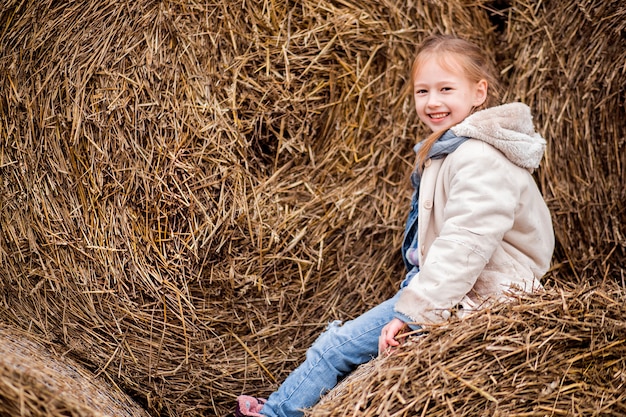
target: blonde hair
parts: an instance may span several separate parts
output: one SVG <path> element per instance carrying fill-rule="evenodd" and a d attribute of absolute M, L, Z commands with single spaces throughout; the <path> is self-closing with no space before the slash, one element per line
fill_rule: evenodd
<path fill-rule="evenodd" d="M 417 73 L 425 61 L 434 57 L 443 68 L 451 71 L 460 72 L 472 82 L 478 83 L 481 79 L 487 81 L 487 97 L 484 103 L 472 110 L 478 110 L 499 104 L 500 98 L 500 85 L 495 68 L 491 60 L 486 55 L 483 50 L 473 43 L 450 35 L 435 35 L 427 37 L 421 44 L 411 67 L 411 89 L 413 87 Z M 417 155 L 418 167 L 420 171 L 433 144 L 440 138 L 444 131 L 435 132 L 425 139 Z"/>

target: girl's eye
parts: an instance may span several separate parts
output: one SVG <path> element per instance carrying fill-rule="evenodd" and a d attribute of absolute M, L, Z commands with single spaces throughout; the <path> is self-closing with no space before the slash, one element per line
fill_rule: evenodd
<path fill-rule="evenodd" d="M 417 89 L 419 90 L 415 90 L 415 94 L 417 95 L 421 95 L 426 93 L 426 90 L 424 89 Z"/>
<path fill-rule="evenodd" d="M 453 89 L 450 87 L 444 87 L 440 90 L 443 91 L 450 91 Z"/>

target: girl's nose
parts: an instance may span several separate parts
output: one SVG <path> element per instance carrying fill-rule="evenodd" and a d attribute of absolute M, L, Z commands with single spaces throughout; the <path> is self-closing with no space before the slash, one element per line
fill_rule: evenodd
<path fill-rule="evenodd" d="M 427 104 L 428 108 L 429 106 L 430 108 L 439 106 L 441 102 L 439 96 L 436 94 L 429 94 Z"/>

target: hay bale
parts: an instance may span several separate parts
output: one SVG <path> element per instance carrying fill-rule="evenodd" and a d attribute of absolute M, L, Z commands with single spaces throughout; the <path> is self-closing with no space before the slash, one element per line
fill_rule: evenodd
<path fill-rule="evenodd" d="M 524 101 L 532 107 L 538 126 L 547 140 L 547 153 L 538 176 L 554 217 L 557 246 L 556 259 L 566 265 L 568 279 L 580 283 L 608 280 L 624 284 L 624 267 L 626 256 L 626 190 L 624 183 L 626 172 L 626 3 L 619 1 L 544 1 L 540 3 L 522 0 L 509 2 L 511 7 L 501 12 L 508 23 L 503 34 L 502 63 L 509 84 L 508 98 Z"/>
<path fill-rule="evenodd" d="M 389 248 L 398 248 L 410 193 L 406 179 L 413 160 L 411 148 L 419 131 L 405 87 L 416 42 L 435 28 L 473 38 L 492 48 L 495 38 L 482 1 L 469 6 L 460 3 L 369 1 L 252 2 L 248 1 L 97 1 L 67 2 L 32 0 L 12 0 L 0 5 L 0 89 L 0 162 L 3 203 L 0 207 L 1 317 L 57 345 L 143 402 L 154 415 L 224 414 L 240 391 L 268 392 L 302 359 L 304 350 L 330 319 L 347 319 L 396 291 L 402 270 L 399 256 L 389 256 Z"/>
<path fill-rule="evenodd" d="M 105 417 L 149 417 L 147 413 L 117 387 L 90 372 L 69 358 L 58 355 L 47 348 L 45 341 L 36 340 L 32 334 L 1 324 L 0 329 L 0 415 L 7 416 L 53 417 L 82 416 Z"/>
<path fill-rule="evenodd" d="M 626 324 L 623 319 L 626 313 L 624 288 L 614 286 L 606 289 L 579 288 L 571 292 L 552 290 L 539 294 L 520 297 L 515 303 L 500 305 L 461 321 L 452 322 L 432 329 L 427 335 L 409 341 L 390 356 L 381 357 L 362 367 L 332 390 L 307 416 L 423 416 L 516 416 L 583 415 L 612 416 L 626 414 Z"/>

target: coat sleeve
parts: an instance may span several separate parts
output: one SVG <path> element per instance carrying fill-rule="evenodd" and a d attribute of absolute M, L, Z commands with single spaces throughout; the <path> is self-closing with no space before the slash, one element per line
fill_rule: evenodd
<path fill-rule="evenodd" d="M 421 324 L 435 323 L 448 319 L 451 310 L 469 293 L 496 249 L 502 242 L 505 233 L 512 228 L 515 218 L 515 213 L 520 197 L 520 186 L 516 181 L 517 168 L 498 151 L 483 142 L 474 142 L 473 146 L 462 147 L 448 156 L 440 171 L 437 186 L 447 188 L 436 192 L 446 194 L 444 207 L 431 208 L 444 214 L 441 229 L 428 249 L 419 273 L 404 290 L 395 307 L 396 311 Z"/>

